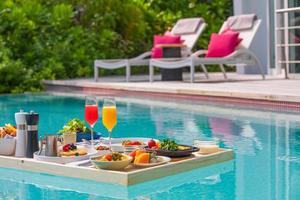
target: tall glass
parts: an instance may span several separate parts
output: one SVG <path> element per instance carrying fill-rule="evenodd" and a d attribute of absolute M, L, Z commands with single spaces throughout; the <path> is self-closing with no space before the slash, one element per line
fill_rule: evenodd
<path fill-rule="evenodd" d="M 97 100 L 95 96 L 86 96 L 85 101 L 85 119 L 90 126 L 91 128 L 91 144 L 94 145 L 94 141 L 93 130 L 94 126 L 96 123 L 98 119 L 98 105 Z"/>
<path fill-rule="evenodd" d="M 109 133 L 109 147 L 111 151 L 111 137 L 112 131 L 115 126 L 117 123 L 117 111 L 116 104 L 114 98 L 105 98 L 103 103 L 102 116 L 102 122 L 104 126 L 105 126 Z"/>

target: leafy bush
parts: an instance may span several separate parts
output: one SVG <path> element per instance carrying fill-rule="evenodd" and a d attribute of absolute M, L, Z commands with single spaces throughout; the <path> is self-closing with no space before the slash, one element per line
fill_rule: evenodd
<path fill-rule="evenodd" d="M 230 14 L 231 6 L 231 0 L 175 0 L 171 1 L 159 0 L 88 0 L 1 0 L 0 5 L 0 93 L 32 91 L 38 91 L 42 89 L 41 79 L 64 79 L 78 77 L 88 77 L 92 75 L 92 65 L 94 59 L 131 57 L 150 49 L 152 42 L 152 38 L 154 34 L 162 33 L 178 19 L 184 17 L 202 16 L 209 25 L 203 37 L 199 40 L 198 48 L 206 48 L 209 34 L 218 30 L 223 20 Z M 124 73 L 123 69 L 110 71 L 100 70 L 101 75 L 117 73 Z M 142 72 L 144 68 L 133 71 L 138 73 Z"/>

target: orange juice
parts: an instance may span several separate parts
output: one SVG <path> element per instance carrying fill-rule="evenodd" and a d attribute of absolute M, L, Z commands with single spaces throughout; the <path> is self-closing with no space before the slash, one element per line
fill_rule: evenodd
<path fill-rule="evenodd" d="M 117 121 L 117 110 L 115 106 L 104 106 L 102 110 L 102 121 L 104 126 L 111 132 L 115 125 L 116 125 Z"/>

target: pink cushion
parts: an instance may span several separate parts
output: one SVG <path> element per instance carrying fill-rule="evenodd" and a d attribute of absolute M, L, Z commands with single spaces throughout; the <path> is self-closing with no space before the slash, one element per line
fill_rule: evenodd
<path fill-rule="evenodd" d="M 224 57 L 234 52 L 235 48 L 237 45 L 239 33 L 235 32 L 233 33 L 219 34 L 213 33 L 211 36 L 210 42 L 208 46 L 208 51 L 206 55 L 206 57 Z"/>
<path fill-rule="evenodd" d="M 163 51 L 162 48 L 155 47 L 156 45 L 161 44 L 181 44 L 181 38 L 180 36 L 170 35 L 166 35 L 162 36 L 158 35 L 155 35 L 154 38 L 153 46 L 152 51 L 151 58 L 162 58 Z"/>
<path fill-rule="evenodd" d="M 158 44 L 180 44 L 181 38 L 180 36 L 162 35 L 164 36 L 156 35 L 154 37 L 154 46 Z"/>
<path fill-rule="evenodd" d="M 173 36 L 177 37 L 177 36 L 173 34 L 169 31 L 166 31 L 164 34 L 164 36 L 172 36 L 175 37 Z M 180 43 L 182 44 L 186 41 L 180 38 Z M 180 37 L 181 37 L 181 36 L 180 35 Z"/>
<path fill-rule="evenodd" d="M 166 36 L 175 36 L 170 32 L 172 31 L 167 30 L 164 34 Z"/>
<path fill-rule="evenodd" d="M 153 47 L 151 51 L 151 58 L 162 58 L 163 52 L 162 48 L 154 47 Z"/>
<path fill-rule="evenodd" d="M 231 27 L 226 27 L 222 32 L 221 34 L 234 34 L 239 32 L 232 31 L 230 28 Z M 243 38 L 238 37 L 237 43 L 237 47 L 243 39 Z"/>

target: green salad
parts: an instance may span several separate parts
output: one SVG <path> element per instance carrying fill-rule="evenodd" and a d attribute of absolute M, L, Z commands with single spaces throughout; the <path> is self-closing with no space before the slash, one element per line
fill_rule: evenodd
<path fill-rule="evenodd" d="M 174 151 L 178 150 L 178 145 L 174 140 L 170 139 L 165 139 L 161 142 L 160 147 L 160 149 L 165 150 Z"/>
<path fill-rule="evenodd" d="M 60 130 L 59 131 L 60 134 L 67 133 L 75 132 L 90 133 L 91 131 L 90 129 L 85 126 L 84 122 L 77 118 L 75 118 L 71 120 L 65 125 L 64 125 L 62 129 Z"/>

